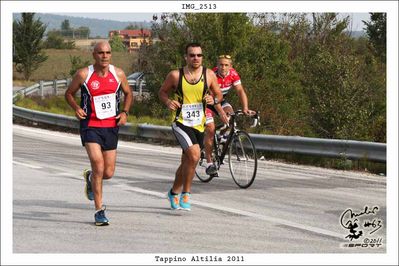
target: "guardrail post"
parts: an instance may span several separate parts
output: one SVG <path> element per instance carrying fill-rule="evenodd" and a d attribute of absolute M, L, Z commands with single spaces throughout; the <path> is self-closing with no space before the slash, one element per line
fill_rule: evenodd
<path fill-rule="evenodd" d="M 43 100 L 44 97 L 44 81 L 42 80 L 40 80 L 39 85 L 40 91 L 40 95 Z"/>
<path fill-rule="evenodd" d="M 57 96 L 57 80 L 54 80 L 53 83 L 53 91 L 55 96 Z"/>
<path fill-rule="evenodd" d="M 142 80 L 138 80 L 139 82 L 139 96 L 142 96 Z"/>

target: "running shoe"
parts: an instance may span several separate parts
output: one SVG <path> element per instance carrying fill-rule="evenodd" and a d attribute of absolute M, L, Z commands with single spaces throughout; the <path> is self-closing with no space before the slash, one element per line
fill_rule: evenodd
<path fill-rule="evenodd" d="M 206 171 L 205 171 L 207 175 L 213 175 L 217 174 L 217 167 L 213 164 L 209 165 L 206 169 Z"/>
<path fill-rule="evenodd" d="M 87 169 L 85 169 L 83 173 L 83 176 L 86 183 L 85 188 L 85 194 L 88 199 L 92 201 L 93 199 L 94 201 L 94 194 L 92 190 L 91 179 L 91 175 L 92 171 Z"/>
<path fill-rule="evenodd" d="M 109 225 L 109 220 L 106 218 L 105 213 L 105 206 L 103 206 L 103 208 L 95 213 L 94 218 L 95 216 L 95 225 L 98 226 L 102 226 Z"/>
<path fill-rule="evenodd" d="M 180 199 L 180 203 L 179 203 L 182 210 L 190 211 L 191 209 L 191 205 L 189 201 L 191 196 L 191 194 L 187 192 L 186 193 L 182 193 Z"/>
<path fill-rule="evenodd" d="M 179 202 L 179 195 L 172 195 L 170 189 L 167 195 L 170 203 L 171 209 L 174 210 L 180 209 Z"/>

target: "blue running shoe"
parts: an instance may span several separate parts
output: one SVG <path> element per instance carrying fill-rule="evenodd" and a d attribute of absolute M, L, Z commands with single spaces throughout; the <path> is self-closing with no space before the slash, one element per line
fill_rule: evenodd
<path fill-rule="evenodd" d="M 98 226 L 102 226 L 109 225 L 109 220 L 106 218 L 105 213 L 105 206 L 103 206 L 103 208 L 95 213 L 94 218 L 95 216 L 95 225 Z"/>
<path fill-rule="evenodd" d="M 86 183 L 85 188 L 85 193 L 87 198 L 92 201 L 93 199 L 94 201 L 94 194 L 92 190 L 91 180 L 90 178 L 92 171 L 87 169 L 86 168 L 83 172 L 83 176 L 85 180 Z"/>
<path fill-rule="evenodd" d="M 191 209 L 191 205 L 189 201 L 191 196 L 191 194 L 187 192 L 183 193 L 181 195 L 179 204 L 182 210 L 190 211 Z"/>
<path fill-rule="evenodd" d="M 172 195 L 170 190 L 169 190 L 167 195 L 168 197 L 168 199 L 170 203 L 171 209 L 174 210 L 180 209 L 179 202 L 179 195 Z"/>

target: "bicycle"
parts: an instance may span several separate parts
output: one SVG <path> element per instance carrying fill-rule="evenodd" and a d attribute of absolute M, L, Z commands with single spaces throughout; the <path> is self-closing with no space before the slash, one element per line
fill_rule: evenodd
<path fill-rule="evenodd" d="M 224 164 L 224 159 L 227 154 L 229 155 L 228 159 L 230 172 L 235 183 L 241 188 L 247 188 L 251 186 L 255 179 L 257 170 L 257 159 L 255 147 L 251 138 L 247 132 L 237 128 L 236 120 L 238 116 L 245 115 L 241 110 L 238 110 L 230 116 L 229 126 L 230 132 L 225 143 L 220 143 L 217 136 L 217 131 L 223 130 L 228 127 L 222 124 L 216 128 L 213 142 L 212 155 L 211 154 L 212 162 L 217 166 L 218 172 L 222 164 Z M 205 171 L 207 164 L 204 147 L 201 151 L 200 159 L 195 171 L 197 177 L 203 182 L 210 182 L 213 178 L 218 176 L 218 174 L 212 175 L 207 175 Z M 254 119 L 251 127 L 257 126 L 259 122 L 259 112 L 255 112 L 255 114 L 249 116 Z"/>

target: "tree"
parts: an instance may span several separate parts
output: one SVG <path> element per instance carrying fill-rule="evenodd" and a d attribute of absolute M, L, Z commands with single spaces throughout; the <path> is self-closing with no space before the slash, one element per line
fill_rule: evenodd
<path fill-rule="evenodd" d="M 374 49 L 376 54 L 380 57 L 383 62 L 385 62 L 386 56 L 386 13 L 370 13 L 371 17 L 370 16 L 371 20 L 368 22 L 363 21 L 363 22 L 366 26 L 366 32 L 368 36 L 370 42 Z"/>
<path fill-rule="evenodd" d="M 128 50 L 123 42 L 122 37 L 121 37 L 118 35 L 113 35 L 111 39 L 110 38 L 109 43 L 111 47 L 112 51 L 119 52 Z"/>
<path fill-rule="evenodd" d="M 140 51 L 140 61 L 134 68 L 155 73 L 146 86 L 153 98 L 147 104 L 153 116 L 167 118 L 169 113 L 156 99 L 159 88 L 170 70 L 179 68 L 185 64 L 183 54 L 185 45 L 192 41 L 201 42 L 204 52 L 204 65 L 208 67 L 214 66 L 218 54 L 229 54 L 233 56 L 234 66 L 239 72 L 249 99 L 250 107 L 260 111 L 262 115 L 262 125 L 254 130 L 259 133 L 364 140 L 384 142 L 386 138 L 386 118 L 385 91 L 386 77 L 384 64 L 367 48 L 368 41 L 353 39 L 345 33 L 349 18 L 340 18 L 337 13 L 297 14 L 280 14 L 278 19 L 274 14 L 245 14 L 227 13 L 223 14 L 195 13 L 162 14 L 160 21 L 156 15 L 152 27 L 153 35 L 160 40 Z M 227 100 L 234 106 L 240 106 L 236 93 L 230 93 Z"/>
<path fill-rule="evenodd" d="M 61 30 L 65 30 L 63 31 L 69 30 L 71 29 L 70 25 L 69 20 L 65 19 L 62 23 L 61 26 Z"/>
<path fill-rule="evenodd" d="M 52 31 L 48 32 L 46 41 L 44 43 L 44 47 L 47 49 L 74 49 L 76 48 L 75 43 L 74 41 L 65 41 L 63 37 L 59 33 L 59 31 Z"/>
<path fill-rule="evenodd" d="M 348 46 L 337 47 L 332 49 L 328 49 L 320 44 L 314 44 L 307 59 L 306 70 L 303 76 L 307 78 L 303 80 L 309 98 L 311 109 L 312 125 L 319 136 L 326 138 L 369 140 L 373 138 L 370 134 L 370 128 L 374 121 L 380 114 L 381 110 L 377 110 L 377 104 L 375 92 L 376 88 L 371 83 L 370 78 L 364 75 L 365 71 L 365 67 L 361 63 L 360 59 L 351 52 Z"/>
<path fill-rule="evenodd" d="M 46 27 L 40 20 L 41 19 L 34 20 L 34 13 L 22 13 L 21 20 L 18 21 L 14 20 L 13 25 L 13 38 L 14 52 L 13 61 L 15 64 L 17 72 L 23 73 L 25 80 L 29 80 L 33 72 L 48 58 L 42 50 L 43 48 L 43 41 L 42 41 Z"/>
<path fill-rule="evenodd" d="M 90 34 L 90 29 L 87 27 L 82 26 L 76 29 L 72 29 L 74 30 L 74 37 L 79 39 L 83 39 L 84 38 L 88 39 Z"/>
<path fill-rule="evenodd" d="M 80 56 L 71 56 L 71 55 L 69 56 L 71 64 L 71 68 L 69 73 L 72 77 L 77 71 L 77 70 L 86 66 L 90 65 L 90 61 L 88 60 L 83 61 Z"/>

